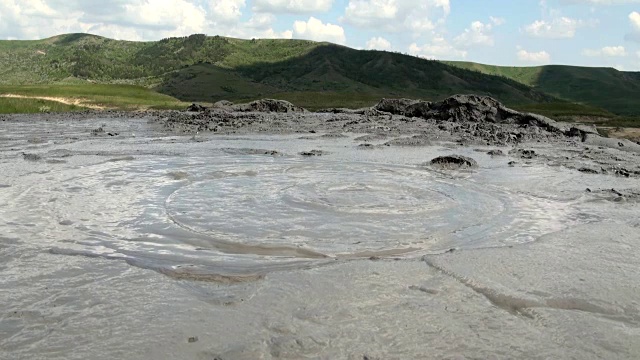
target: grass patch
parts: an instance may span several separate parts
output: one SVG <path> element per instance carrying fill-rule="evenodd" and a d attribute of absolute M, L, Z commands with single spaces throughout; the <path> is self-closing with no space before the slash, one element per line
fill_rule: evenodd
<path fill-rule="evenodd" d="M 523 105 L 512 107 L 516 110 L 538 114 L 560 121 L 586 123 L 596 125 L 600 134 L 607 137 L 609 128 L 640 128 L 640 116 L 620 116 L 600 108 L 586 105 L 560 102 L 555 103 L 533 104 Z"/>
<path fill-rule="evenodd" d="M 152 109 L 181 109 L 189 105 L 170 96 L 158 93 L 144 87 L 129 85 L 97 84 L 66 84 L 62 85 L 56 84 L 54 85 L 4 85 L 0 86 L 0 94 L 12 94 L 30 97 L 45 97 L 60 98 L 73 101 L 78 99 L 80 107 L 82 104 L 101 106 L 107 108 L 125 110 Z"/>
<path fill-rule="evenodd" d="M 82 110 L 83 108 L 73 105 L 67 105 L 56 102 L 37 99 L 0 98 L 0 114 L 29 113 L 56 112 L 65 112 Z"/>
<path fill-rule="evenodd" d="M 535 104 L 517 105 L 513 107 L 517 111 L 535 113 L 552 118 L 571 117 L 583 117 L 606 118 L 614 118 L 616 115 L 606 110 L 592 106 L 565 102 L 553 102 L 549 103 L 541 103 Z"/>
<path fill-rule="evenodd" d="M 594 122 L 595 125 L 601 127 L 618 128 L 616 127 L 627 128 L 640 128 L 640 117 L 616 117 L 611 119 L 603 121 L 598 122 Z"/>

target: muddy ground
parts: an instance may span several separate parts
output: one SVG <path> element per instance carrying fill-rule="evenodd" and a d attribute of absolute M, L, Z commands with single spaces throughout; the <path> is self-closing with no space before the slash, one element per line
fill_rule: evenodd
<path fill-rule="evenodd" d="M 602 138 L 593 128 L 560 123 L 535 115 L 515 113 L 489 98 L 466 96 L 430 103 L 407 100 L 381 102 L 376 108 L 356 110 L 331 109 L 315 114 L 285 103 L 219 104 L 216 108 L 182 112 L 40 114 L 0 116 L 0 359 L 169 358 L 218 359 L 396 359 L 419 358 L 634 359 L 640 357 L 640 266 L 639 259 L 640 146 L 632 141 Z"/>

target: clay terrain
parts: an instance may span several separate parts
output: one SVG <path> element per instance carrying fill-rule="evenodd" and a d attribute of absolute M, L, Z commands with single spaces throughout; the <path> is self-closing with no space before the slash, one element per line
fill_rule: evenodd
<path fill-rule="evenodd" d="M 557 122 L 543 116 L 511 110 L 490 97 L 459 95 L 437 102 L 385 98 L 373 107 L 355 110 L 336 108 L 311 112 L 285 101 L 264 99 L 245 104 L 219 102 L 210 107 L 193 105 L 184 111 L 123 112 L 93 110 L 68 114 L 0 115 L 0 359 L 408 359 L 413 358 L 637 359 L 640 355 L 640 144 L 630 140 L 602 137 L 594 126 Z"/>

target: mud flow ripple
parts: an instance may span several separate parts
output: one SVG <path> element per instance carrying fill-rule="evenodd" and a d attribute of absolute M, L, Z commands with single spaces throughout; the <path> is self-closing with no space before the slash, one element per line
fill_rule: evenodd
<path fill-rule="evenodd" d="M 74 217 L 74 239 L 68 246 L 56 246 L 52 252 L 123 259 L 134 265 L 154 269 L 170 275 L 199 277 L 216 276 L 248 276 L 277 270 L 324 265 L 338 261 L 377 256 L 420 256 L 426 253 L 442 252 L 452 248 L 473 248 L 523 243 L 562 226 L 561 206 L 555 211 L 549 201 L 478 184 L 463 178 L 454 178 L 417 166 L 399 166 L 377 163 L 315 161 L 311 163 L 289 158 L 277 158 L 267 162 L 254 156 L 232 155 L 199 160 L 179 158 L 104 163 L 90 175 L 60 184 L 59 191 L 81 192 L 83 196 L 71 196 L 57 202 L 57 216 L 62 225 Z M 83 206 L 64 203 L 83 199 Z M 116 199 L 108 195 L 115 189 L 121 194 Z M 68 209 L 83 209 L 83 213 L 71 214 Z"/>

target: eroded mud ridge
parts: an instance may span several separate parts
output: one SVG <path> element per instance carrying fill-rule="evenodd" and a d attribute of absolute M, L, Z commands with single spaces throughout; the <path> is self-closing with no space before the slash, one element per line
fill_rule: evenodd
<path fill-rule="evenodd" d="M 193 112 L 169 114 L 163 119 L 167 128 L 188 131 L 209 131 L 216 132 L 237 131 L 241 129 L 265 132 L 319 130 L 332 131 L 362 132 L 391 135 L 400 133 L 404 135 L 409 127 L 412 131 L 422 131 L 425 139 L 453 139 L 463 142 L 479 142 L 502 145 L 534 140 L 547 140 L 565 137 L 576 137 L 583 139 L 589 134 L 597 134 L 594 128 L 583 126 L 563 124 L 538 115 L 521 113 L 507 108 L 492 98 L 469 95 L 458 95 L 436 103 L 404 99 L 384 99 L 373 108 L 356 110 L 342 109 L 329 109 L 320 111 L 324 116 L 304 110 L 284 101 L 265 100 L 243 105 L 233 105 L 228 103 L 208 108 L 195 106 L 189 109 Z M 271 116 L 255 111 L 266 111 L 279 115 Z"/>
<path fill-rule="evenodd" d="M 186 112 L 49 114 L 1 117 L 0 129 L 0 358 L 177 358 L 266 359 L 331 358 L 367 359 L 406 358 L 636 358 L 640 353 L 639 269 L 640 189 L 637 144 L 599 137 L 592 129 L 560 123 L 534 115 L 515 113 L 489 98 L 466 96 L 433 103 L 387 99 L 371 109 L 354 110 L 334 109 L 314 114 L 285 103 L 269 101 L 238 106 L 228 103 Z"/>

